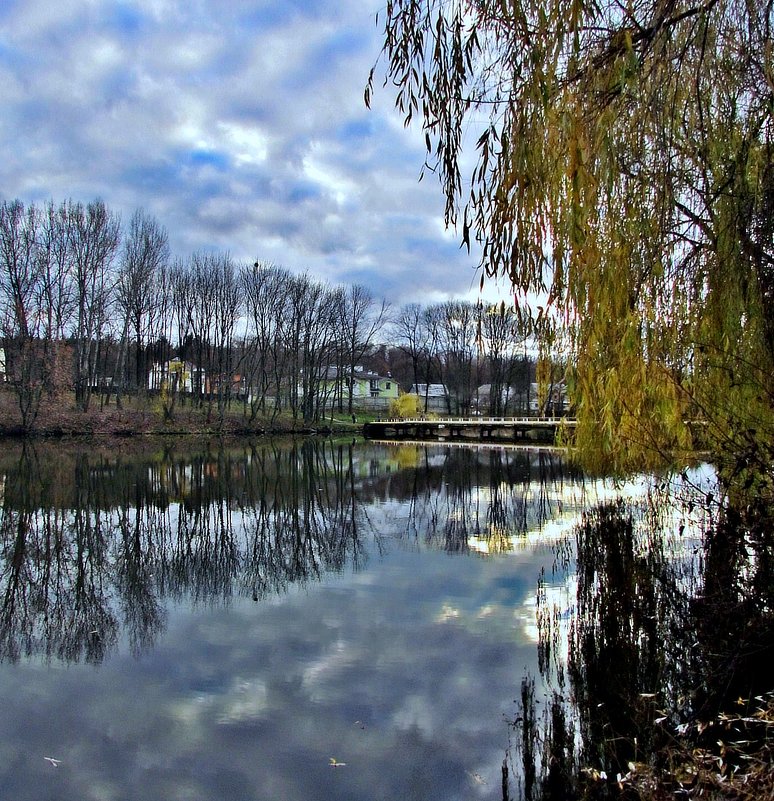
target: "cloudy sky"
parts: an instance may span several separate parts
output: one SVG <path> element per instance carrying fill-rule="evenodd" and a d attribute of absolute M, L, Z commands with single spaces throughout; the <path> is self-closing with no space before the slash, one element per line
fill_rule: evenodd
<path fill-rule="evenodd" d="M 31 201 L 102 198 L 126 220 L 141 206 L 167 227 L 174 255 L 184 257 L 201 248 L 229 252 L 238 260 L 267 260 L 336 283 L 363 283 L 395 304 L 478 295 L 477 256 L 460 249 L 455 235 L 444 230 L 440 188 L 432 178 L 418 181 L 425 152 L 420 128 L 405 131 L 388 89 L 378 91 L 371 112 L 364 106 L 363 89 L 382 42 L 376 22 L 379 0 L 5 0 L 0 5 L 0 199 Z"/>

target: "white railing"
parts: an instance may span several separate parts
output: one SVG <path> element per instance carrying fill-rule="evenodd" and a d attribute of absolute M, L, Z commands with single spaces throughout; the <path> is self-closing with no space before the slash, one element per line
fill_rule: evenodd
<path fill-rule="evenodd" d="M 556 425 L 562 424 L 572 426 L 576 424 L 575 418 L 559 417 L 477 417 L 455 418 L 433 418 L 422 417 L 418 418 L 391 418 L 375 420 L 373 424 L 429 424 L 438 426 L 471 425 Z"/>

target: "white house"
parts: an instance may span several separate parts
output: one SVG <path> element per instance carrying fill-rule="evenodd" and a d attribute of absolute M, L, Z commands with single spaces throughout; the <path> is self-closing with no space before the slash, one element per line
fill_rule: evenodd
<path fill-rule="evenodd" d="M 443 384 L 435 383 L 428 384 L 422 383 L 411 386 L 410 392 L 417 395 L 420 399 L 420 403 L 425 413 L 447 413 L 449 409 L 449 401 L 447 388 Z"/>
<path fill-rule="evenodd" d="M 542 399 L 544 403 L 540 404 L 541 396 L 537 382 L 532 382 L 530 386 L 529 408 L 531 413 L 536 414 L 541 413 L 548 416 L 557 415 L 559 416 L 565 413 L 568 407 L 568 400 L 566 386 L 563 381 L 548 386 L 545 391 L 545 395 Z"/>
<path fill-rule="evenodd" d="M 175 379 L 177 383 L 176 390 L 184 392 L 193 392 L 193 376 L 197 369 L 189 362 L 184 362 L 178 359 L 173 359 L 163 363 L 153 363 L 148 375 L 148 390 L 160 390 L 165 380 L 170 386 Z"/>

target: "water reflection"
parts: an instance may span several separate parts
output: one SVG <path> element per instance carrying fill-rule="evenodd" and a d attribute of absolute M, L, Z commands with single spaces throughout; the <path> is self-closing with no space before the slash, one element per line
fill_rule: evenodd
<path fill-rule="evenodd" d="M 774 598 L 771 568 L 772 529 L 770 513 L 752 504 L 742 514 L 733 503 L 718 505 L 716 488 L 686 480 L 675 486 L 657 482 L 640 503 L 602 503 L 586 511 L 574 532 L 575 606 L 566 638 L 562 637 L 559 608 L 544 594 L 539 614 L 541 673 L 553 690 L 544 704 L 535 698 L 534 679 L 527 677 L 522 684 L 521 713 L 514 726 L 522 771 L 522 797 L 528 801 L 561 799 L 658 798 L 675 793 L 682 797 L 699 797 L 716 792 L 726 797 L 758 797 L 753 769 L 768 747 L 774 644 L 771 615 Z"/>
<path fill-rule="evenodd" d="M 187 772 L 191 798 L 265 798 L 259 788 L 279 786 L 281 798 L 509 798 L 544 799 L 637 797 L 631 765 L 656 769 L 663 742 L 742 699 L 738 714 L 753 718 L 756 693 L 770 681 L 772 578 L 770 517 L 766 509 L 718 510 L 715 489 L 698 473 L 617 483 L 583 477 L 555 451 L 304 440 L 300 442 L 162 443 L 152 448 L 39 443 L 7 448 L 0 458 L 0 695 L 10 712 L 0 723 L 0 747 L 17 740 L 38 757 L 77 757 L 48 747 L 48 731 L 88 752 L 79 776 L 74 773 L 49 797 L 82 799 L 103 764 L 114 797 L 169 797 L 179 777 L 167 763 Z M 34 765 L 0 771 L 0 784 L 16 798 L 39 797 Z M 76 722 L 85 703 L 93 712 L 88 749 Z M 57 671 L 61 662 L 100 665 L 99 671 Z M 39 722 L 30 735 L 13 725 L 27 716 Z M 739 736 L 760 736 L 750 723 L 733 723 Z M 136 707 L 127 712 L 120 699 L 125 685 Z M 703 739 L 717 743 L 718 733 L 709 723 Z M 108 731 L 113 750 L 98 747 Z M 129 792 L 127 775 L 143 777 Z M 331 757 L 349 764 L 331 771 Z"/>
<path fill-rule="evenodd" d="M 13 661 L 36 654 L 65 661 L 101 662 L 125 638 L 134 654 L 150 647 L 164 627 L 168 600 L 201 604 L 222 603 L 234 596 L 247 596 L 256 601 L 347 567 L 360 568 L 372 543 L 379 549 L 389 540 L 457 553 L 508 551 L 523 544 L 549 520 L 558 521 L 584 503 L 584 482 L 552 452 L 417 446 L 384 447 L 308 440 L 301 443 L 208 444 L 196 451 L 169 442 L 153 452 L 126 453 L 116 449 L 28 443 L 7 451 L 1 463 L 3 488 L 0 536 L 3 558 L 0 586 L 0 658 Z"/>

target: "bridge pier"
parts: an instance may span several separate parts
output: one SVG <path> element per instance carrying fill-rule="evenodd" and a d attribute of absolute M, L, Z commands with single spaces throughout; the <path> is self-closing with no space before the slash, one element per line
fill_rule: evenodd
<path fill-rule="evenodd" d="M 378 420 L 364 425 L 364 436 L 373 439 L 459 440 L 497 442 L 525 441 L 554 442 L 558 429 L 572 430 L 577 422 L 571 418 L 446 418 L 435 420 L 418 419 Z"/>

